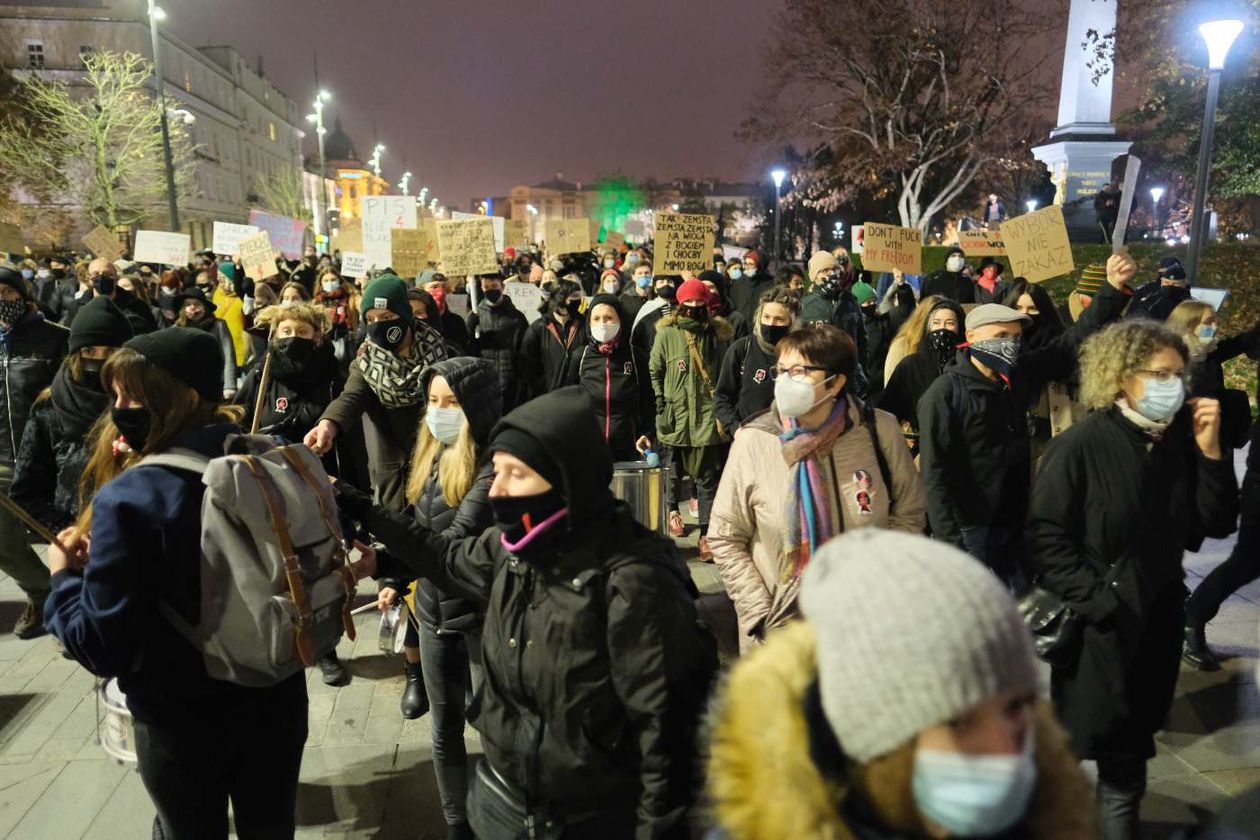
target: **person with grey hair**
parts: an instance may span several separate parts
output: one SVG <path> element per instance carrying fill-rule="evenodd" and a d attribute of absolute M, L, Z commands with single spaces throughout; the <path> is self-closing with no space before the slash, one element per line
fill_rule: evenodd
<path fill-rule="evenodd" d="M 1220 439 L 1220 404 L 1207 397 L 1186 401 L 1185 377 L 1190 353 L 1180 336 L 1155 321 L 1127 320 L 1097 333 L 1084 344 L 1081 362 L 1081 400 L 1094 411 L 1051 442 L 1043 458 L 1032 501 L 1029 529 L 1033 565 L 1044 587 L 1072 609 L 1084 625 L 1053 665 L 1051 697 L 1079 755 L 1098 762 L 1098 794 L 1106 840 L 1128 840 L 1139 836 L 1139 807 L 1146 788 L 1146 762 L 1155 755 L 1154 733 L 1161 728 L 1172 703 L 1179 670 L 1186 597 L 1182 559 L 1185 550 L 1197 550 L 1205 537 L 1222 538 L 1233 532 L 1238 509 L 1238 489 L 1231 458 L 1225 458 Z"/>
<path fill-rule="evenodd" d="M 713 707 L 707 786 L 718 835 L 726 840 L 777 838 L 880 838 L 1001 837 L 1093 839 L 1096 835 L 1088 783 L 1047 703 L 1037 701 L 1037 674 L 1030 640 L 1015 602 L 989 570 L 957 549 L 923 537 L 874 529 L 850 531 L 822 547 L 805 569 L 799 598 L 804 618 L 785 627 L 736 665 Z"/>

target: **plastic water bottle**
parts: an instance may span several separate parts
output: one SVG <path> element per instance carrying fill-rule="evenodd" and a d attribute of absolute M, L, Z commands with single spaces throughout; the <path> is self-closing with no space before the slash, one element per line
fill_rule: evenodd
<path fill-rule="evenodd" d="M 649 448 L 644 451 L 644 460 L 649 468 L 659 468 L 661 463 L 659 454 Z"/>

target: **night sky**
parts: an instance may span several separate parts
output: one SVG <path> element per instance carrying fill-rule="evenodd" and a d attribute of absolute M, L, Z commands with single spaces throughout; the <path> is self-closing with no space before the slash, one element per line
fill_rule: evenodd
<path fill-rule="evenodd" d="M 173 31 L 193 45 L 232 44 L 251 64 L 262 54 L 265 74 L 308 113 L 316 91 L 312 58 L 318 50 L 320 84 L 334 95 L 325 113 L 329 130 L 338 115 L 364 158 L 371 154 L 373 127 L 386 148 L 383 174 L 395 184 L 405 169 L 412 171 L 411 193 L 426 185 L 445 204 L 464 208 L 472 196 L 503 195 L 514 185 L 543 182 L 560 168 L 568 180 L 587 180 L 618 169 L 631 177 L 715 177 L 745 181 L 763 177 L 769 157 L 733 137 L 760 79 L 760 48 L 782 0 L 686 0 L 676 3 L 646 0 L 594 4 L 588 0 L 266 0 L 161 0 Z M 306 149 L 314 151 L 312 130 Z"/>

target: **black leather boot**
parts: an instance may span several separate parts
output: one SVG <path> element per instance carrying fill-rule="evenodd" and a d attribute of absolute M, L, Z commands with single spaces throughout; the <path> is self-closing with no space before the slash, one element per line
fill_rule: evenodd
<path fill-rule="evenodd" d="M 1203 625 L 1189 624 L 1184 627 L 1184 636 L 1182 657 L 1184 661 L 1201 671 L 1210 672 L 1220 671 L 1221 666 L 1206 642 L 1205 631 Z"/>
<path fill-rule="evenodd" d="M 405 719 L 418 719 L 426 713 L 430 707 L 423 679 L 422 663 L 405 662 L 405 675 L 406 683 L 404 691 L 401 697 L 400 707 L 402 715 Z"/>
<path fill-rule="evenodd" d="M 351 673 L 340 661 L 335 651 L 332 651 L 318 659 L 318 665 L 322 673 L 323 679 L 326 685 L 339 687 L 347 685 L 351 682 Z"/>

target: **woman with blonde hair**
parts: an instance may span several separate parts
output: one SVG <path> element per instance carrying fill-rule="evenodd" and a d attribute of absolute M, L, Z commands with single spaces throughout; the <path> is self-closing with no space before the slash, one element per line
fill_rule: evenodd
<path fill-rule="evenodd" d="M 491 433 L 502 412 L 497 371 L 488 361 L 466 356 L 439 361 L 425 370 L 427 405 L 412 455 L 406 490 L 411 515 L 376 507 L 374 513 L 389 518 L 418 533 L 433 531 L 450 540 L 479 535 L 495 523 L 488 496 L 494 473 L 493 463 L 483 455 Z M 465 707 L 481 679 L 480 612 L 476 602 L 441 589 L 426 577 L 418 580 L 414 597 L 421 626 L 409 624 L 404 644 L 406 685 L 400 704 L 404 718 L 415 719 L 431 708 L 434 768 L 450 838 L 470 838 L 464 806 L 467 790 L 467 758 L 464 745 Z M 381 580 L 378 606 L 384 611 L 408 590 L 409 580 Z"/>
<path fill-rule="evenodd" d="M 1028 528 L 1033 566 L 1043 589 L 1060 599 L 1078 615 L 1084 628 L 1052 666 L 1051 696 L 1079 757 L 1097 760 L 1103 835 L 1108 840 L 1139 837 L 1138 809 L 1146 787 L 1146 762 L 1155 755 L 1154 738 L 1170 708 L 1178 676 L 1186 598 L 1182 560 L 1185 550 L 1197 550 L 1205 537 L 1222 538 L 1232 532 L 1238 508 L 1237 487 L 1231 459 L 1222 456 L 1219 402 L 1205 397 L 1186 401 L 1186 375 L 1191 356 L 1181 336 L 1161 324 L 1138 318 L 1110 326 L 1084 342 L 1080 367 L 1080 397 L 1094 411 L 1048 444 L 1034 489 Z"/>
<path fill-rule="evenodd" d="M 883 382 L 891 381 L 892 373 L 904 358 L 916 352 L 921 348 L 924 338 L 929 331 L 927 325 L 930 316 L 950 300 L 940 295 L 932 295 L 921 300 L 910 315 L 902 324 L 890 343 L 888 353 L 885 361 Z"/>
<path fill-rule="evenodd" d="M 946 365 L 955 358 L 957 346 L 963 342 L 965 317 L 961 306 L 951 299 L 937 295 L 923 300 L 898 332 L 889 351 L 889 362 L 893 362 L 893 354 L 898 345 L 910 351 L 890 369 L 886 363 L 885 386 L 878 399 L 878 407 L 893 414 L 916 435 L 919 427 L 918 402 L 931 385 L 942 373 Z"/>

